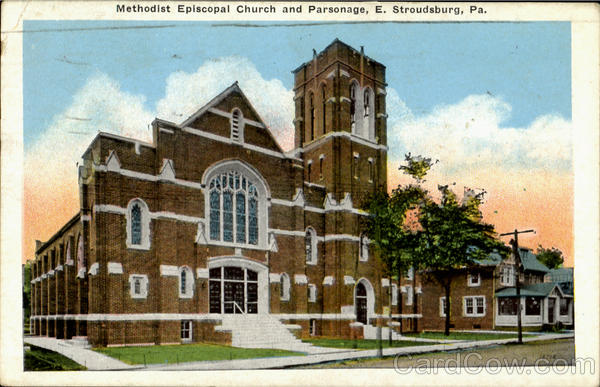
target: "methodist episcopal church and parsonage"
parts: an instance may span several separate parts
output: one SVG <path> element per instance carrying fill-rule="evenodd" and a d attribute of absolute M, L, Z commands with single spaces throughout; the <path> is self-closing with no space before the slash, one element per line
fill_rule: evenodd
<path fill-rule="evenodd" d="M 378 320 L 387 326 L 387 307 L 397 312 L 397 303 L 412 302 L 417 289 L 409 281 L 402 287 L 386 277 L 381 261 L 369 249 L 369 241 L 362 230 L 365 213 L 359 209 L 362 200 L 377 189 L 387 190 L 386 87 L 384 66 L 337 39 L 294 71 L 295 148 L 287 153 L 282 150 L 236 82 L 179 124 L 158 119 L 152 121 L 153 141 L 149 143 L 100 132 L 85 151 L 79 173 L 80 211 L 45 243 L 38 242 L 32 269 L 32 332 L 36 335 L 87 340 L 93 346 L 192 342 L 247 343 L 269 334 L 283 342 L 287 331 L 292 338 L 313 335 L 348 338 L 369 336 Z M 420 315 L 393 315 L 394 319 L 412 318 Z M 413 313 L 412 305 L 403 310 Z"/>

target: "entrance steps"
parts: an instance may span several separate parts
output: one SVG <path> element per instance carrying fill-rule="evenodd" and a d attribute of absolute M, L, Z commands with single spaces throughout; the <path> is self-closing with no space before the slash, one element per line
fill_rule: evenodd
<path fill-rule="evenodd" d="M 270 348 L 309 353 L 309 354 L 338 352 L 338 349 L 330 348 L 316 347 L 310 344 L 303 342 L 297 338 L 290 332 L 289 328 L 299 328 L 296 326 L 287 326 L 275 318 L 267 314 L 232 314 L 232 315 L 222 315 L 222 325 L 215 327 L 215 330 L 222 331 L 231 332 L 232 336 L 232 346 L 246 348 Z"/>

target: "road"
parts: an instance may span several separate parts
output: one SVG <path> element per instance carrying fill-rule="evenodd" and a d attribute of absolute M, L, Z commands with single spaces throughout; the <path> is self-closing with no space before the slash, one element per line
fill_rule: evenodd
<path fill-rule="evenodd" d="M 474 367 L 487 365 L 491 367 L 508 364 L 508 365 L 533 366 L 537 360 L 539 366 L 550 365 L 563 366 L 573 364 L 575 357 L 575 350 L 574 339 L 570 338 L 543 342 L 539 341 L 527 343 L 522 345 L 512 344 L 502 345 L 458 351 L 429 353 L 420 355 L 399 356 L 397 360 L 395 358 L 356 360 L 352 360 L 335 363 L 323 364 L 303 368 L 393 368 L 398 367 L 402 369 L 416 369 L 424 367 L 454 367 L 458 365 L 462 367 Z"/>

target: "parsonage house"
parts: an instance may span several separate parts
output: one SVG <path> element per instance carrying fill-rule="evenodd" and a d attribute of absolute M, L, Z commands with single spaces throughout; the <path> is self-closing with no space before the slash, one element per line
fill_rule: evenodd
<path fill-rule="evenodd" d="M 516 292 L 516 261 L 513 254 L 504 259 L 498 254 L 492 253 L 486 259 L 474 261 L 474 265 L 453 271 L 450 297 L 450 314 L 451 328 L 466 330 L 479 329 L 503 329 L 516 330 L 518 323 L 518 300 Z M 573 268 L 549 269 L 537 259 L 530 249 L 522 247 L 518 250 L 522 268 L 519 275 L 522 325 L 524 329 L 531 330 L 547 329 L 553 326 L 573 327 Z M 422 321 L 423 329 L 443 330 L 445 322 L 445 306 L 446 300 L 442 287 L 432 280 L 423 282 Z"/>
<path fill-rule="evenodd" d="M 361 201 L 375 189 L 387 189 L 386 89 L 385 66 L 337 40 L 294 70 L 295 148 L 284 153 L 236 82 L 181 123 L 154 119 L 152 143 L 100 132 L 82 155 L 83 164 L 78 168 L 80 211 L 46 242 L 38 242 L 33 263 L 31 332 L 36 335 L 83 340 L 94 346 L 158 344 L 204 341 L 245 346 L 277 346 L 290 349 L 295 339 L 312 335 L 352 338 L 372 337 L 377 323 L 388 325 L 389 307 L 396 311 L 399 302 L 404 304 L 404 314 L 392 313 L 396 324 L 404 317 L 409 327 L 421 313 L 411 305 L 420 291 L 408 278 L 399 283 L 386 277 L 381 261 L 369 249 L 369 240 L 362 231 L 364 212 L 359 209 Z"/>

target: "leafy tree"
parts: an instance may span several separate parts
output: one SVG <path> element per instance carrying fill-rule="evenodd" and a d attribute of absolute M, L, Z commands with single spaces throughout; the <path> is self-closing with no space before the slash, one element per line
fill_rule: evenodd
<path fill-rule="evenodd" d="M 479 208 L 485 192 L 466 196 L 461 202 L 448 186 L 438 186 L 441 198 L 436 200 L 423 186 L 424 179 L 431 168 L 437 161 L 420 156 L 413 156 L 409 153 L 405 157 L 405 164 L 400 166 L 400 170 L 413 177 L 414 183 L 399 186 L 389 195 L 384 192 L 378 192 L 369 200 L 366 208 L 370 213 L 368 220 L 367 231 L 388 270 L 397 273 L 399 279 L 407 268 L 414 267 L 415 276 L 418 270 L 424 269 L 428 278 L 437 281 L 444 289 L 446 300 L 450 300 L 450 290 L 453 270 L 474 264 L 472 260 L 483 258 L 495 250 L 505 253 L 507 248 L 499 241 L 495 239 L 493 225 L 482 223 Z M 446 309 L 445 335 L 449 335 L 450 317 L 448 301 Z"/>
<path fill-rule="evenodd" d="M 562 251 L 554 247 L 550 248 L 544 248 L 540 245 L 538 245 L 536 256 L 537 254 L 537 259 L 550 269 L 555 269 L 561 267 L 564 261 L 564 259 Z"/>
<path fill-rule="evenodd" d="M 23 315 L 25 327 L 25 330 L 28 331 L 29 321 L 30 317 L 31 293 L 31 264 L 28 260 L 28 262 L 22 265 L 23 275 L 22 273 L 23 287 L 22 291 L 23 311 Z"/>

